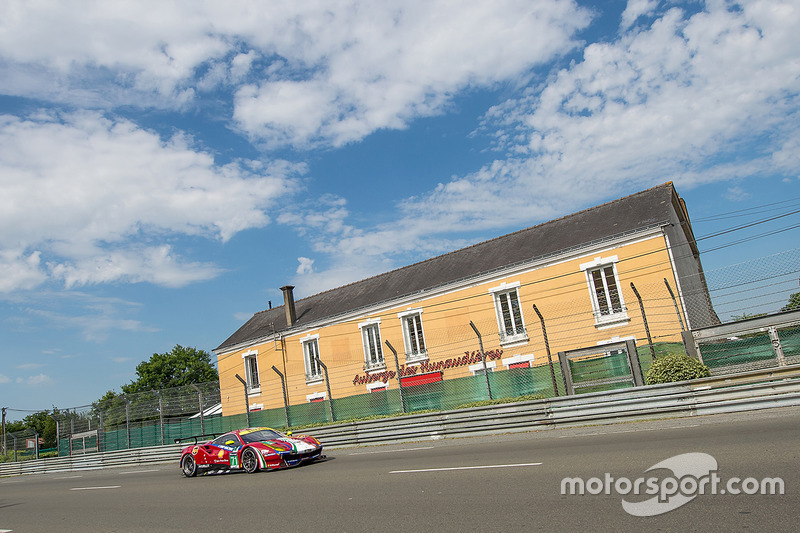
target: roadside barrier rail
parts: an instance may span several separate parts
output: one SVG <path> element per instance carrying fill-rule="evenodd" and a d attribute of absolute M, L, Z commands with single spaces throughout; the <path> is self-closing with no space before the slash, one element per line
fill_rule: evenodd
<path fill-rule="evenodd" d="M 402 416 L 324 426 L 307 430 L 329 448 L 439 439 L 551 428 L 555 426 L 606 423 L 623 420 L 668 418 L 739 412 L 779 407 L 800 406 L 800 368 L 782 367 L 727 376 L 718 376 L 671 384 L 656 385 L 505 404 L 498 404 L 466 409 Z M 162 446 L 0 464 L 0 476 L 85 470 L 156 463 L 174 463 L 177 473 L 180 450 L 188 444 L 171 444 Z"/>

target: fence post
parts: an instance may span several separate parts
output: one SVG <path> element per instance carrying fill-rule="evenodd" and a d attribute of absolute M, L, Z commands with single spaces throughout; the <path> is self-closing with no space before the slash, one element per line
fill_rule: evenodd
<path fill-rule="evenodd" d="M 649 346 L 651 355 L 651 360 L 655 361 L 656 358 L 651 336 L 646 316 L 646 314 L 642 299 L 640 295 L 633 282 L 632 281 L 630 285 L 638 300 L 648 341 Z"/>
<path fill-rule="evenodd" d="M 97 442 L 98 452 L 105 452 L 105 437 L 104 435 L 105 431 L 104 418 L 104 414 L 102 410 L 98 406 L 98 412 L 99 422 Z"/>
<path fill-rule="evenodd" d="M 162 395 L 160 390 L 156 390 L 154 391 L 158 398 L 158 406 L 160 423 L 160 427 L 161 445 L 164 445 L 164 429 L 163 406 L 163 400 Z"/>
<path fill-rule="evenodd" d="M 131 443 L 130 420 L 130 401 L 126 396 L 124 399 L 126 405 L 125 409 L 126 421 L 126 429 L 127 449 L 131 449 Z M 70 448 L 71 446 L 71 439 L 70 441 Z M 71 449 L 70 452 L 71 455 Z"/>
<path fill-rule="evenodd" d="M 246 419 L 247 427 L 250 427 L 250 417 L 249 400 L 248 387 L 246 381 L 239 376 L 238 373 L 234 375 L 242 384 L 244 388 L 245 399 L 246 415 Z"/>
<path fill-rule="evenodd" d="M 678 317 L 682 333 L 685 329 L 684 324 L 676 298 L 666 278 L 664 278 L 664 282 L 671 297 L 675 308 L 676 313 Z"/>
<path fill-rule="evenodd" d="M 548 337 L 546 331 L 545 322 L 543 316 L 540 312 L 535 304 L 533 304 L 533 308 L 540 320 L 542 329 L 548 362 L 550 370 L 553 387 L 555 396 L 558 397 L 559 395 L 551 354 Z"/>
<path fill-rule="evenodd" d="M 400 399 L 402 412 L 406 414 L 406 407 L 401 376 L 397 351 L 396 351 L 388 340 L 384 342 L 393 354 L 395 362 L 398 383 Z"/>
<path fill-rule="evenodd" d="M 73 441 L 72 436 L 75 432 L 74 423 L 74 419 L 71 415 L 70 418 L 70 425 L 69 446 L 69 453 L 71 457 L 73 454 Z M 67 410 L 67 414 L 69 415 L 69 410 Z"/>
<path fill-rule="evenodd" d="M 331 394 L 330 384 L 327 366 L 322 362 L 318 356 L 316 358 L 317 363 L 322 367 L 324 372 L 327 392 L 329 407 L 329 411 L 331 419 L 331 423 L 335 421 L 334 415 L 333 404 L 333 400 Z"/>
<path fill-rule="evenodd" d="M 769 326 L 768 331 L 769 335 L 775 356 L 779 367 L 786 366 L 785 356 L 777 330 L 774 326 Z"/>
<path fill-rule="evenodd" d="M 203 396 L 202 392 L 196 384 L 191 384 L 191 387 L 195 389 L 198 394 L 198 398 L 201 429 L 201 434 L 205 435 L 204 422 L 204 409 Z"/>
<path fill-rule="evenodd" d="M 479 342 L 479 346 L 481 355 L 484 374 L 485 377 L 487 390 L 490 401 L 493 399 L 488 372 L 482 340 L 481 334 L 480 333 L 472 321 L 470 321 L 470 325 L 476 334 L 478 338 Z"/>
<path fill-rule="evenodd" d="M 272 370 L 277 373 L 281 380 L 282 385 L 282 389 L 284 401 L 285 418 L 287 430 L 290 426 L 290 422 L 289 405 L 287 388 L 284 376 L 273 364 Z"/>

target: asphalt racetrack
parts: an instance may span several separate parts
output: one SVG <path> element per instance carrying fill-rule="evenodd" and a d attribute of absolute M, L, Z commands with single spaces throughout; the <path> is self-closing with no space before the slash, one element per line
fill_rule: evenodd
<path fill-rule="evenodd" d="M 786 408 L 737 414 L 557 429 L 482 437 L 327 450 L 327 461 L 288 470 L 253 474 L 233 473 L 184 478 L 175 463 L 0 478 L 0 532 L 136 532 L 267 531 L 341 532 L 454 531 L 798 531 L 800 517 L 800 408 Z M 687 476 L 676 467 L 647 470 L 658 463 L 676 457 L 716 462 L 716 494 L 707 483 L 703 494 L 698 494 L 698 476 Z M 631 492 L 637 478 L 643 491 L 646 479 L 655 477 L 661 497 Z M 584 494 L 561 494 L 564 477 L 585 481 Z M 763 479 L 780 478 L 783 494 L 759 494 Z M 650 502 L 649 515 L 635 516 L 623 508 L 623 500 L 632 503 Z"/>

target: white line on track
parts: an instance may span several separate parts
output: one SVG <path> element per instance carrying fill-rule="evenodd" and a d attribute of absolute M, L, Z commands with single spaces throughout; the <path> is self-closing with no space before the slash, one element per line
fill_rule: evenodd
<path fill-rule="evenodd" d="M 68 476 L 54 477 L 53 479 L 59 480 L 68 479 L 73 479 L 80 478 L 83 476 L 79 475 L 71 475 L 73 476 Z"/>
<path fill-rule="evenodd" d="M 133 474 L 146 473 L 153 472 L 157 472 L 160 470 L 158 469 L 147 469 L 149 470 L 129 471 L 125 471 L 119 473 L 122 475 Z"/>
<path fill-rule="evenodd" d="M 13 533 L 13 530 L 5 529 L 0 529 L 0 533 Z"/>
<path fill-rule="evenodd" d="M 426 447 L 422 447 L 391 450 L 386 450 L 363 452 L 356 452 L 348 454 L 350 455 L 358 455 L 371 454 L 386 453 L 390 453 L 410 451 L 423 450 L 429 449 L 433 449 L 436 447 L 430 446 Z"/>
<path fill-rule="evenodd" d="M 114 489 L 122 487 L 118 485 L 113 485 L 115 486 L 107 486 L 85 487 L 79 487 L 69 489 L 72 491 L 95 490 Z"/>
<path fill-rule="evenodd" d="M 449 471 L 481 469 L 503 468 L 518 467 L 539 466 L 543 463 L 523 463 L 521 464 L 511 464 L 491 465 L 475 466 L 455 467 L 437 468 L 427 469 L 405 470 L 390 471 L 389 474 L 404 473 L 417 473 L 426 472 Z"/>

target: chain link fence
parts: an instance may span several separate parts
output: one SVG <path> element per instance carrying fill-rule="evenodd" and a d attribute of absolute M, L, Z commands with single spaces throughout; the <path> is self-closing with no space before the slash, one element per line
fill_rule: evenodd
<path fill-rule="evenodd" d="M 613 329 L 598 327 L 607 317 L 598 317 L 587 297 L 585 279 L 566 283 L 559 294 L 540 294 L 534 289 L 520 291 L 521 324 L 511 330 L 500 329 L 495 318 L 473 322 L 467 319 L 424 330 L 424 357 L 411 366 L 414 356 L 381 340 L 385 369 L 375 373 L 366 372 L 362 347 L 320 354 L 326 376 L 310 388 L 306 374 L 285 375 L 275 368 L 260 368 L 262 383 L 282 383 L 278 386 L 263 387 L 256 404 L 245 414 L 224 417 L 210 414 L 221 402 L 219 382 L 121 396 L 56 414 L 58 453 L 64 455 L 161 445 L 194 435 L 220 433 L 248 425 L 290 428 L 433 410 L 447 410 L 489 400 L 546 398 L 566 394 L 557 352 L 596 346 L 596 354 L 574 362 L 580 379 L 606 384 L 585 388 L 581 392 L 633 386 L 631 380 L 620 379 L 631 372 L 629 358 L 618 350 L 602 350 L 603 345 L 633 340 L 642 375 L 646 374 L 653 360 L 670 354 L 687 353 L 683 340 L 689 331 L 751 321 L 759 316 L 785 311 L 792 294 L 799 292 L 800 250 L 789 251 L 708 272 L 683 287 L 708 287 L 691 291 L 671 285 L 669 281 L 652 282 L 653 277 L 621 276 L 617 295 Z M 702 358 L 715 372 L 800 363 L 800 323 L 788 323 L 775 328 L 719 336 L 701 346 Z M 333 398 L 330 385 L 350 382 L 370 392 Z M 24 455 L 21 445 L 24 435 L 6 436 L 6 449 Z M 470 370 L 467 376 L 443 379 L 443 373 L 455 368 Z M 503 351 L 515 338 L 525 347 Z M 312 391 L 305 401 L 297 402 L 297 391 Z M 776 335 L 782 350 L 782 359 L 775 359 Z M 284 406 L 262 409 L 263 404 Z M 401 351 L 395 360 L 394 348 Z"/>

